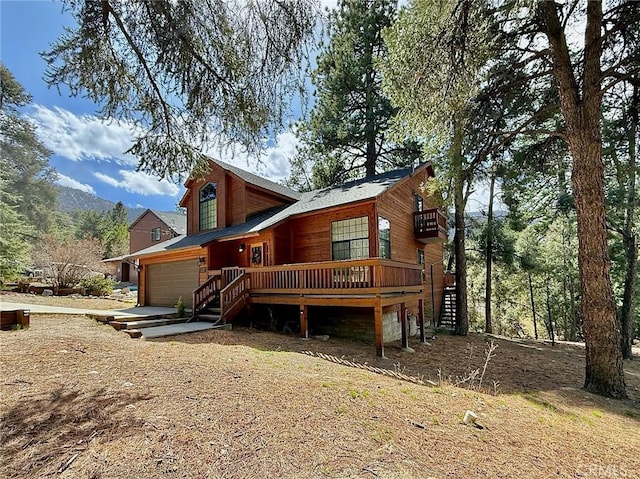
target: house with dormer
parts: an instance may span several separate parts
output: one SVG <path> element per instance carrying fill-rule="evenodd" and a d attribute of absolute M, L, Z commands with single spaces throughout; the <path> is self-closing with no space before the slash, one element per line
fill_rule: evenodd
<path fill-rule="evenodd" d="M 180 205 L 186 209 L 186 233 L 138 251 L 128 257 L 136 262 L 139 273 L 138 301 L 140 305 L 174 306 L 180 297 L 192 308 L 194 317 L 212 319 L 208 312 L 214 307 L 214 321 L 231 322 L 239 315 L 252 316 L 270 306 L 289 312 L 302 336 L 329 331 L 356 332 L 355 337 L 372 338 L 378 354 L 382 355 L 385 342 L 400 339 L 405 343 L 416 326 L 438 316 L 443 287 L 443 247 L 447 233 L 446 218 L 439 209 L 438 198 L 424 194 L 424 183 L 435 174 L 430 164 L 398 170 L 324 189 L 300 193 L 221 161 L 210 160 L 207 175 L 189 178 Z"/>

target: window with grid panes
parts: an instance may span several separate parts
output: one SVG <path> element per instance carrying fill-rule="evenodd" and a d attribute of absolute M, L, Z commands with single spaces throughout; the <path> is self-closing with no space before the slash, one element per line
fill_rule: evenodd
<path fill-rule="evenodd" d="M 339 260 L 369 258 L 369 233 L 368 216 L 361 217 L 342 220 L 332 222 L 331 230 L 332 246 L 332 260 Z"/>
<path fill-rule="evenodd" d="M 151 230 L 152 241 L 159 241 L 161 236 L 161 231 L 160 227 L 156 227 Z"/>
<path fill-rule="evenodd" d="M 378 217 L 379 243 L 379 257 L 384 258 L 391 259 L 390 236 L 390 221 L 382 217 Z"/>
<path fill-rule="evenodd" d="M 217 228 L 217 185 L 215 182 L 211 182 L 200 189 L 199 196 L 199 228 L 201 231 Z"/>

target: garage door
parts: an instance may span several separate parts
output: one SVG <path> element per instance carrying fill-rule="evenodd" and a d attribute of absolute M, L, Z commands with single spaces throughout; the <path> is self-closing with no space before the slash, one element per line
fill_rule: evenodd
<path fill-rule="evenodd" d="M 154 306 L 174 307 L 179 297 L 182 296 L 187 307 L 192 308 L 192 293 L 199 285 L 199 273 L 198 260 L 180 261 L 149 265 L 147 272 L 147 297 L 146 301 L 147 305 Z"/>

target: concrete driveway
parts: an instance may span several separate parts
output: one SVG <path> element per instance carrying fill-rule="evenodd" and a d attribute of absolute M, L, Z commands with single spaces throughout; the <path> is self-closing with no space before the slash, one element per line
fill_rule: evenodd
<path fill-rule="evenodd" d="M 141 307 L 134 307 L 122 309 L 105 310 L 63 307 L 22 303 L 2 302 L 0 304 L 0 310 L 15 310 L 19 309 L 28 310 L 32 313 L 51 314 L 85 315 L 114 316 L 114 318 L 137 318 L 150 317 L 174 314 L 176 310 L 175 308 L 157 307 L 151 307 L 147 306 Z"/>

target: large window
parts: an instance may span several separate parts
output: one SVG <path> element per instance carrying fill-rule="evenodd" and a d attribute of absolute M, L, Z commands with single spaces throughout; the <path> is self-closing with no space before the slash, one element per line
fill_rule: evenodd
<path fill-rule="evenodd" d="M 217 185 L 215 182 L 211 182 L 201 188 L 199 194 L 199 228 L 201 231 L 217 228 Z"/>
<path fill-rule="evenodd" d="M 382 217 L 379 217 L 378 220 L 379 242 L 379 257 L 384 258 L 391 259 L 390 232 L 390 221 Z"/>
<path fill-rule="evenodd" d="M 361 217 L 337 221 L 333 222 L 331 226 L 332 250 L 332 260 L 339 260 L 369 258 L 369 237 L 368 216 Z"/>
<path fill-rule="evenodd" d="M 160 227 L 156 227 L 151 230 L 151 237 L 152 241 L 159 241 L 161 237 L 161 231 Z"/>

